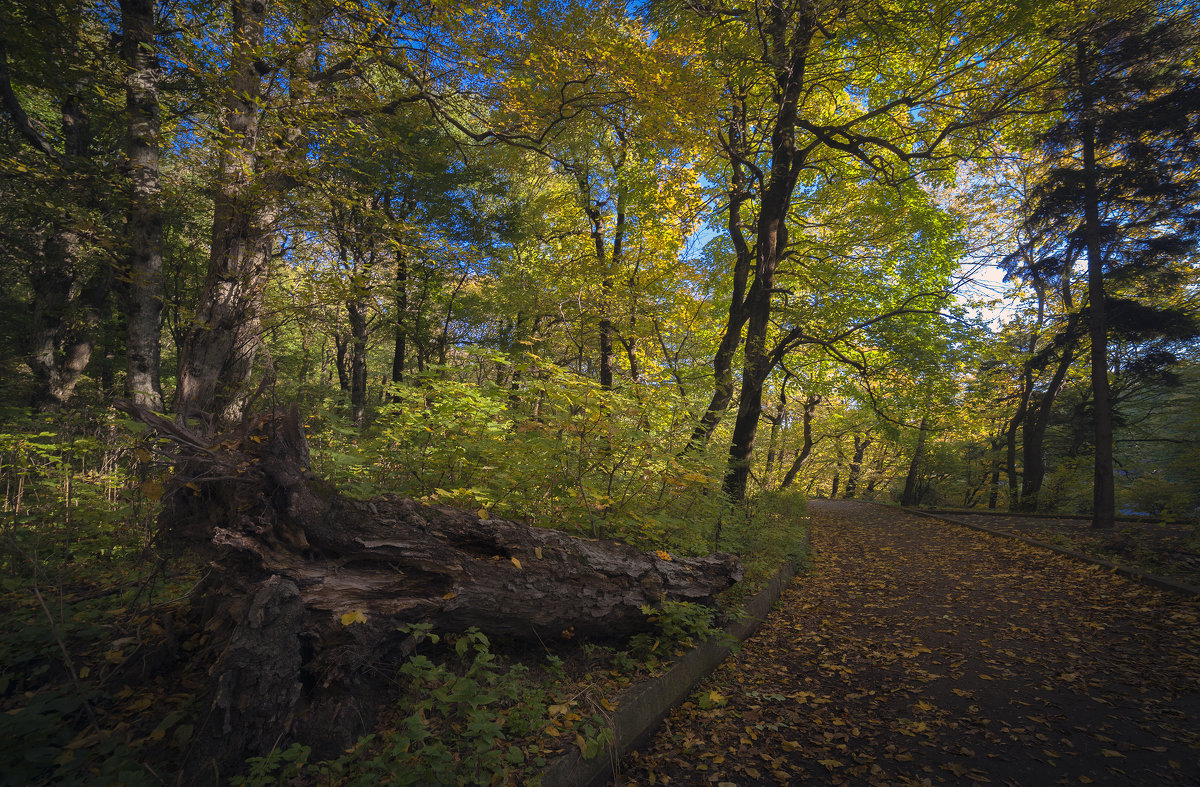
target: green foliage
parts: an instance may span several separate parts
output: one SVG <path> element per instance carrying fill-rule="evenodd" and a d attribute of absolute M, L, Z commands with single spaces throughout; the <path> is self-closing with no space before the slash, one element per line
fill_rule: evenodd
<path fill-rule="evenodd" d="M 518 368 L 530 382 L 515 392 L 487 383 L 482 386 L 431 375 L 415 386 L 394 386 L 395 402 L 382 407 L 375 433 L 362 440 L 331 427 L 317 437 L 319 470 L 345 488 L 364 496 L 384 491 L 404 493 L 433 502 L 485 510 L 489 515 L 520 519 L 592 537 L 618 537 L 644 549 L 664 548 L 687 553 L 706 553 L 720 509 L 719 463 L 705 454 L 681 454 L 690 414 L 684 401 L 667 389 L 644 387 L 630 393 L 602 390 L 595 382 L 531 356 Z"/>
<path fill-rule="evenodd" d="M 770 578 L 783 562 L 792 561 L 801 564 L 810 559 L 807 535 L 806 498 L 794 490 L 781 492 L 763 492 L 748 499 L 728 513 L 722 523 L 720 540 L 717 547 L 742 556 L 746 570 L 746 578 L 738 584 L 746 588 L 755 586 Z"/>
<path fill-rule="evenodd" d="M 83 576 L 88 568 L 110 564 L 113 560 L 126 558 L 146 542 L 146 499 L 133 488 L 137 480 L 135 463 L 131 461 L 138 442 L 107 419 L 96 422 L 81 418 L 60 421 L 54 432 L 35 420 L 7 424 L 7 431 L 0 434 L 0 483 L 4 491 L 3 508 L 9 515 L 0 520 L 0 570 L 11 576 L 48 573 L 57 580 L 65 570 Z"/>
<path fill-rule="evenodd" d="M 714 612 L 712 608 L 695 603 L 664 600 L 655 606 L 643 605 L 641 610 L 658 630 L 654 633 L 641 633 L 631 637 L 628 650 L 623 654 L 628 660 L 622 660 L 624 668 L 630 668 L 640 663 L 653 669 L 664 660 L 711 637 L 721 635 L 721 630 L 714 626 Z"/>
<path fill-rule="evenodd" d="M 232 780 L 232 784 L 250 787 L 290 783 L 290 779 L 319 777 L 334 785 L 466 785 L 511 783 L 528 769 L 544 767 L 547 757 L 535 747 L 520 747 L 513 743 L 547 726 L 553 715 L 565 715 L 566 704 L 556 705 L 548 688 L 529 679 L 525 665 L 502 666 L 487 637 L 475 629 L 443 638 L 433 633 L 427 623 L 405 627 L 417 643 L 446 646 L 433 658 L 418 652 L 398 670 L 406 685 L 398 706 L 401 714 L 388 728 L 360 740 L 346 755 L 329 762 L 312 764 L 309 749 L 298 744 L 249 761 L 249 772 Z M 607 730 L 599 717 L 583 720 L 576 715 L 583 754 L 599 752 L 607 741 Z"/>

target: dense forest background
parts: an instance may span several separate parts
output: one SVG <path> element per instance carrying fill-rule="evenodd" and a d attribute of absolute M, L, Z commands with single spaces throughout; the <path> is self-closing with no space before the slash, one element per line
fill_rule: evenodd
<path fill-rule="evenodd" d="M 217 432 L 251 413 L 298 402 L 322 472 L 352 492 L 393 491 L 655 546 L 672 538 L 707 544 L 724 502 L 786 487 L 809 495 L 1094 514 L 1102 527 L 1119 511 L 1189 517 L 1200 507 L 1197 286 L 1197 19 L 1188 4 L 776 0 L 772 2 L 419 2 L 6 0 L 0 6 L 0 215 L 2 418 L 0 461 L 6 511 L 106 528 L 126 520 L 124 505 L 153 505 L 170 476 L 111 405 L 121 398 Z M 16 562 L 32 535 L 9 529 L 5 551 Z M 971 283 L 994 268 L 1005 278 L 991 293 Z"/>
<path fill-rule="evenodd" d="M 583 757 L 605 756 L 612 697 L 712 628 L 781 569 L 806 560 L 805 497 L 852 498 L 915 505 L 1084 514 L 1122 560 L 1140 550 L 1115 523 L 1119 513 L 1194 520 L 1200 512 L 1200 23 L 1193 2 L 1106 0 L 528 0 L 0 0 L 0 629 L 0 783 L 282 783 L 319 760 L 326 783 L 507 783 L 576 743 Z M 1197 527 L 1165 525 L 1174 557 L 1196 571 Z"/>

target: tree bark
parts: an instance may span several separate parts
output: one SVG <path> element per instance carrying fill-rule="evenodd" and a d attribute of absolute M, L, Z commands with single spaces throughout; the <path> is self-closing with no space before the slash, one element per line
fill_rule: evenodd
<path fill-rule="evenodd" d="M 1113 434 L 1111 397 L 1108 376 L 1106 301 L 1104 281 L 1104 261 L 1100 243 L 1100 222 L 1097 166 L 1095 156 L 1095 139 L 1094 100 L 1091 95 L 1088 43 L 1082 41 L 1078 46 L 1077 62 L 1084 100 L 1082 132 L 1082 146 L 1084 189 L 1084 234 L 1087 247 L 1090 351 L 1095 445 L 1092 529 L 1111 529 L 1115 524 L 1115 495 L 1113 471 Z"/>
<path fill-rule="evenodd" d="M 811 455 L 815 444 L 812 434 L 812 423 L 815 416 L 816 408 L 822 400 L 821 395 L 811 394 L 806 397 L 802 418 L 803 443 L 786 475 L 780 485 L 781 490 L 790 486 L 801 469 Z"/>
<path fill-rule="evenodd" d="M 204 726 L 196 732 L 205 761 L 190 764 L 193 773 L 224 772 L 284 740 L 300 740 L 334 752 L 365 731 L 388 696 L 387 680 L 372 665 L 393 664 L 412 651 L 403 625 L 427 621 L 446 631 L 476 627 L 490 635 L 547 640 L 563 636 L 616 637 L 650 628 L 641 607 L 671 600 L 706 603 L 743 576 L 738 560 L 727 553 L 698 558 L 662 557 L 616 541 L 579 539 L 563 533 L 393 496 L 357 501 L 343 497 L 309 471 L 309 458 L 299 410 L 262 418 L 239 432 L 211 437 L 128 404 L 122 406 L 174 442 L 177 456 L 172 486 L 165 497 L 162 520 L 168 540 L 198 548 L 211 569 L 199 593 L 215 651 L 222 654 L 211 674 Z"/>
<path fill-rule="evenodd" d="M 174 407 L 181 418 L 212 412 L 221 424 L 235 423 L 241 416 L 246 386 L 258 347 L 262 299 L 271 264 L 272 232 L 276 211 L 275 196 L 262 189 L 261 159 L 256 148 L 261 117 L 263 83 L 257 67 L 263 52 L 266 3 L 261 0 L 232 0 L 232 46 L 228 66 L 228 84 L 220 114 L 221 141 L 208 272 L 194 321 L 180 349 L 179 378 Z"/>
<path fill-rule="evenodd" d="M 350 385 L 351 417 L 355 426 L 362 427 L 365 421 L 367 377 L 368 323 L 365 302 L 352 300 L 346 303 L 351 332 L 350 351 Z"/>
<path fill-rule="evenodd" d="M 1034 407 L 1026 407 L 1022 438 L 1023 474 L 1019 509 L 1025 511 L 1036 511 L 1038 507 L 1038 495 L 1045 477 L 1044 446 L 1045 435 L 1052 413 L 1053 404 L 1062 386 L 1074 357 L 1076 327 L 1078 322 L 1078 313 L 1073 313 L 1069 316 L 1060 358 L 1050 382 Z M 1031 372 L 1027 379 L 1028 384 L 1032 386 Z"/>
<path fill-rule="evenodd" d="M 923 456 L 927 432 L 928 417 L 923 416 L 918 428 L 918 434 L 916 446 L 906 479 L 904 492 L 902 496 L 901 505 L 906 506 L 916 505 L 919 501 L 917 492 L 918 486 L 919 469 Z"/>
<path fill-rule="evenodd" d="M 845 487 L 844 498 L 851 499 L 856 491 L 866 450 L 873 444 L 873 438 L 868 435 L 861 437 L 854 435 L 855 450 L 850 464 Z"/>
<path fill-rule="evenodd" d="M 123 43 L 122 53 L 128 70 L 126 78 L 126 110 L 128 126 L 127 153 L 130 167 L 128 235 L 129 247 L 129 271 L 126 313 L 126 392 L 135 403 L 160 412 L 164 404 L 160 378 L 162 309 L 164 300 L 163 265 L 163 225 L 159 171 L 160 127 L 158 85 L 160 72 L 155 37 L 155 0 L 121 0 Z"/>
<path fill-rule="evenodd" d="M 10 80 L 5 41 L 0 37 L 0 100 L 17 130 L 45 159 L 51 168 L 53 194 L 45 195 L 50 217 L 33 236 L 30 281 L 33 297 L 30 331 L 29 364 L 35 381 L 30 404 L 35 411 L 56 411 L 68 402 L 85 370 L 96 345 L 101 319 L 111 289 L 112 270 L 106 259 L 98 260 L 89 272 L 86 257 L 87 219 L 82 217 L 82 209 L 92 207 L 105 198 L 95 174 L 92 153 L 90 118 L 81 96 L 89 91 L 81 81 L 68 85 L 59 110 L 62 153 L 43 134 L 40 127 L 29 118 Z M 65 204 L 54 204 L 65 195 Z"/>
<path fill-rule="evenodd" d="M 733 361 L 742 341 L 742 332 L 746 319 L 745 295 L 755 256 L 746 239 L 741 209 L 751 199 L 750 182 L 743 163 L 749 156 L 746 139 L 747 113 L 747 96 L 740 92 L 734 100 L 726 138 L 723 142 L 731 167 L 727 231 L 735 253 L 732 275 L 732 290 L 723 334 L 713 359 L 713 394 L 689 441 L 688 450 L 699 449 L 707 444 L 733 398 L 735 385 L 733 375 Z"/>
<path fill-rule="evenodd" d="M 393 384 L 403 382 L 405 373 L 405 364 L 407 349 L 408 291 L 408 266 L 405 251 L 402 246 L 396 250 L 395 300 L 396 302 L 395 331 L 392 371 L 392 378 Z M 397 391 L 393 396 L 393 401 L 400 401 L 400 395 Z"/>
<path fill-rule="evenodd" d="M 787 219 L 795 186 L 812 146 L 799 150 L 796 139 L 799 102 L 808 86 L 805 77 L 810 44 L 818 26 L 813 6 L 801 11 L 785 10 L 782 5 L 771 4 L 768 8 L 763 30 L 767 44 L 767 61 L 774 72 L 777 112 L 771 131 L 770 172 L 759 199 L 759 211 L 755 229 L 756 240 L 754 277 L 746 297 L 746 328 L 743 371 L 738 411 L 732 434 L 724 491 L 732 501 L 740 501 L 745 496 L 762 407 L 762 391 L 773 365 L 767 346 L 772 300 L 778 266 L 786 251 L 788 243 Z"/>

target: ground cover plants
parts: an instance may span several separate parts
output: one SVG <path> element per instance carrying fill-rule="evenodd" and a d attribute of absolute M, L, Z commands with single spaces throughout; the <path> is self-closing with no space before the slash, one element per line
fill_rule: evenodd
<path fill-rule="evenodd" d="M 645 410 L 588 386 L 542 393 L 542 422 L 509 441 L 517 414 L 506 391 L 487 397 L 432 378 L 427 389 L 393 417 L 386 409 L 374 434 L 362 437 L 338 422 L 313 422 L 314 464 L 362 495 L 378 493 L 393 478 L 395 491 L 500 511 L 589 535 L 624 538 L 665 557 L 727 548 L 745 556 L 747 579 L 729 591 L 718 609 L 674 602 L 645 608 L 647 631 L 626 641 L 585 641 L 566 630 L 552 642 L 495 641 L 476 631 L 449 633 L 413 626 L 414 653 L 405 661 L 371 667 L 390 671 L 395 697 L 376 730 L 347 751 L 317 751 L 285 743 L 227 776 L 245 784 L 276 784 L 298 776 L 328 784 L 411 783 L 520 783 L 531 780 L 548 760 L 570 748 L 597 757 L 608 737 L 606 718 L 630 684 L 661 671 L 683 650 L 714 633 L 785 561 L 804 558 L 803 502 L 793 496 L 763 495 L 722 511 L 708 498 L 719 483 L 703 455 L 686 457 L 651 433 Z M 166 783 L 188 756 L 204 709 L 199 702 L 211 653 L 209 634 L 198 627 L 191 592 L 205 571 L 186 551 L 162 542 L 154 508 L 170 475 L 141 427 L 107 415 L 69 431 L 6 434 L 2 462 L 10 514 L 2 534 L 5 639 L 0 646 L 0 733 L 15 744 L 5 748 L 4 783 Z M 563 441 L 573 441 L 584 470 L 537 456 L 563 456 Z M 617 431 L 622 411 L 632 420 L 628 432 Z M 476 474 L 479 465 L 495 468 L 488 477 Z M 524 465 L 507 458 L 532 456 Z"/>

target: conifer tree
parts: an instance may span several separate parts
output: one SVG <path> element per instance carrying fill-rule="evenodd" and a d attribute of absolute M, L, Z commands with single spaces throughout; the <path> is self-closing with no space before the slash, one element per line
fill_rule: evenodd
<path fill-rule="evenodd" d="M 1110 392 L 1108 339 L 1111 333 L 1178 334 L 1195 331 L 1194 322 L 1177 312 L 1148 304 L 1150 294 L 1178 284 L 1177 265 L 1195 250 L 1200 228 L 1197 128 L 1200 123 L 1200 75 L 1194 66 L 1199 32 L 1194 16 L 1169 9 L 1152 14 L 1144 8 L 1115 17 L 1098 16 L 1077 30 L 1073 58 L 1063 72 L 1063 119 L 1042 136 L 1042 148 L 1054 163 L 1032 196 L 1028 222 L 1041 265 L 1069 272 L 1077 261 L 1086 266 L 1087 317 L 1091 364 L 1091 402 L 1094 448 L 1093 528 L 1111 528 L 1115 513 L 1113 469 L 1113 411 Z"/>

